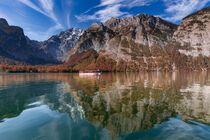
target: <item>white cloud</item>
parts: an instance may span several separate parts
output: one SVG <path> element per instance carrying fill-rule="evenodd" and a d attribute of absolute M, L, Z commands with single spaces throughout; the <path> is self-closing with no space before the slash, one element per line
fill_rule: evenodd
<path fill-rule="evenodd" d="M 48 16 L 47 13 L 46 13 L 43 11 L 37 6 L 29 0 L 19 0 L 20 2 L 33 9 L 41 13 L 42 14 L 46 15 L 47 16 Z"/>
<path fill-rule="evenodd" d="M 129 12 L 125 12 L 120 9 L 122 8 L 126 8 L 131 9 L 129 8 L 144 6 L 148 5 L 155 0 L 101 0 L 101 3 L 93 8 L 92 8 L 88 10 L 84 13 L 78 16 L 74 16 L 81 22 L 82 22 L 90 20 L 98 20 L 102 22 L 104 22 L 112 17 L 130 16 L 131 14 Z M 89 12 L 93 9 L 95 9 L 96 8 L 103 8 L 93 13 L 95 14 L 90 15 L 86 14 Z"/>
<path fill-rule="evenodd" d="M 53 9 L 54 5 L 52 0 L 39 0 L 39 2 L 41 6 L 44 11 L 45 15 L 46 15 L 52 19 L 57 23 L 58 21 L 54 13 Z"/>
<path fill-rule="evenodd" d="M 152 2 L 155 0 L 146 0 L 148 1 L 140 0 L 133 0 L 133 1 L 126 4 L 129 8 L 143 6 L 147 6 Z"/>
<path fill-rule="evenodd" d="M 109 6 L 117 4 L 121 4 L 122 7 L 127 7 L 131 8 L 140 6 L 144 6 L 147 5 L 153 1 L 155 0 L 101 0 L 101 4 L 96 7 L 107 6 Z"/>
<path fill-rule="evenodd" d="M 40 3 L 43 9 L 47 12 L 48 12 L 48 13 L 53 11 L 53 9 L 54 5 L 52 0 L 39 0 Z"/>
<path fill-rule="evenodd" d="M 80 22 L 84 22 L 90 20 L 97 20 L 103 22 L 112 17 L 116 17 L 127 16 L 131 13 L 122 11 L 122 7 L 123 8 L 129 9 L 135 7 L 148 6 L 148 5 L 157 0 L 101 0 L 99 5 L 96 6 L 88 10 L 82 14 L 80 15 L 75 16 Z M 160 15 L 158 15 L 165 19 L 172 22 L 176 22 L 181 20 L 188 15 L 204 7 L 210 0 L 162 0 L 166 7 L 165 11 L 164 9 L 164 14 Z M 98 9 L 98 8 L 101 10 L 97 10 L 94 14 L 87 14 L 94 9 Z"/>
<path fill-rule="evenodd" d="M 29 0 L 18 0 L 22 3 L 38 12 L 48 17 L 54 21 L 55 23 L 55 25 L 49 28 L 46 34 L 49 35 L 47 34 L 51 34 L 56 31 L 60 29 L 63 29 L 64 27 L 63 28 L 62 24 L 59 23 L 58 19 L 57 19 L 53 10 L 54 10 L 54 4 L 52 0 L 38 0 L 41 7 L 41 8 L 36 5 Z"/>
<path fill-rule="evenodd" d="M 42 14 L 50 18 L 56 23 L 58 22 L 58 21 L 53 11 L 53 9 L 54 5 L 52 0 L 38 0 L 41 6 L 41 8 L 36 5 L 29 0 L 19 0 L 19 1 L 29 7 Z"/>
<path fill-rule="evenodd" d="M 104 22 L 110 18 L 113 17 L 125 16 L 129 14 L 130 13 L 125 12 L 121 12 L 120 9 L 121 6 L 118 3 L 117 5 L 109 6 L 104 9 L 98 11 L 92 15 L 86 15 L 76 16 L 77 19 L 81 22 L 89 20 L 98 20 L 102 22 Z"/>
<path fill-rule="evenodd" d="M 193 12 L 194 12 L 202 8 L 209 2 L 210 2 L 210 0 L 172 0 L 174 1 L 168 0 L 163 0 L 163 1 L 165 4 L 167 8 L 165 10 L 165 14 L 161 15 L 161 17 L 169 21 L 176 22 L 181 20 L 185 17 Z"/>
<path fill-rule="evenodd" d="M 63 30 L 71 27 L 71 20 L 70 20 L 73 1 L 71 0 L 58 0 L 60 1 L 54 0 L 0 0 L 0 19 L 1 17 L 6 19 L 10 25 L 14 25 L 19 26 L 23 28 L 27 36 L 28 36 L 33 39 L 36 39 L 41 40 L 46 39 L 52 35 L 57 33 Z M 50 23 L 48 24 L 47 24 L 40 23 L 36 24 L 30 22 L 34 21 L 33 16 L 34 12 L 30 13 L 31 10 L 33 10 L 38 13 L 40 13 L 34 18 L 39 18 L 40 14 L 45 16 L 42 16 L 42 19 L 46 18 L 46 23 Z M 6 8 L 10 6 L 10 9 Z"/>
<path fill-rule="evenodd" d="M 65 20 L 67 21 L 65 21 L 68 28 L 72 27 L 71 26 L 70 18 L 71 14 L 71 10 L 69 10 L 73 8 L 71 6 L 73 5 L 71 0 L 61 0 L 62 9 L 64 10 Z"/>
<path fill-rule="evenodd" d="M 71 26 L 70 19 L 70 12 L 66 14 L 66 22 L 69 29 Z"/>
<path fill-rule="evenodd" d="M 53 32 L 63 28 L 61 24 L 56 24 L 56 25 L 49 28 L 47 32 L 49 33 L 47 34 L 52 34 Z"/>
<path fill-rule="evenodd" d="M 30 36 L 31 39 L 40 40 L 38 41 L 43 41 L 47 39 L 54 34 L 54 32 L 60 29 L 61 28 L 61 24 L 60 26 L 59 24 L 51 27 L 46 31 L 42 31 L 34 30 L 33 27 L 29 27 L 25 28 L 25 33 L 28 35 L 26 36 Z"/>
<path fill-rule="evenodd" d="M 107 6 L 108 6 L 116 4 L 118 4 L 125 1 L 126 0 L 101 0 L 101 4 L 96 7 Z"/>

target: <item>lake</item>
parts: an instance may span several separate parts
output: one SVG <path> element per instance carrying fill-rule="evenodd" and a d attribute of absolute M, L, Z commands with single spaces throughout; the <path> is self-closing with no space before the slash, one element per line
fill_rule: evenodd
<path fill-rule="evenodd" d="M 81 77 L 77 74 L 0 74 L 0 140 L 91 140 L 95 139 L 100 140 L 157 140 L 210 140 L 210 73 L 206 72 L 183 72 L 165 73 L 155 72 L 145 73 L 141 73 L 104 73 L 99 77 Z"/>

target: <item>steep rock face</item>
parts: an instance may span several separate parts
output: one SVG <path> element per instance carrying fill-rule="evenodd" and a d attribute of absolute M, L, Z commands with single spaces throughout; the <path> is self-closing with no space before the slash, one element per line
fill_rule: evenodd
<path fill-rule="evenodd" d="M 181 43 L 181 45 L 191 47 L 191 49 L 189 50 L 180 50 L 180 52 L 186 54 L 186 55 L 197 56 L 202 55 L 206 56 L 210 56 L 210 7 L 208 7 L 190 15 L 183 19 L 177 30 L 174 34 L 173 37 L 176 41 Z"/>
<path fill-rule="evenodd" d="M 97 52 L 102 51 L 106 55 L 110 55 L 110 57 L 116 60 L 124 59 L 125 60 L 132 60 L 131 53 L 135 53 L 137 49 L 141 51 L 140 56 L 147 55 L 143 52 L 145 48 L 142 46 L 147 46 L 148 51 L 154 46 L 162 47 L 166 45 L 167 41 L 172 38 L 173 33 L 176 29 L 176 25 L 166 22 L 159 18 L 143 14 L 135 17 L 123 18 L 124 19 L 113 18 L 107 21 L 104 25 L 100 22 L 99 24 L 95 23 L 85 31 L 76 45 L 74 49 L 70 52 L 70 56 L 76 53 L 80 53 L 86 51 L 90 48 L 94 48 Z"/>
<path fill-rule="evenodd" d="M 40 43 L 40 49 L 44 51 L 48 56 L 53 58 L 54 61 L 63 62 L 65 62 L 69 51 L 73 48 L 75 44 L 78 40 L 81 35 L 82 35 L 83 31 L 83 30 L 76 28 L 72 28 L 68 30 L 60 33 L 60 34 L 52 36 L 51 38 L 46 41 Z"/>
<path fill-rule="evenodd" d="M 135 43 L 137 43 L 145 45 L 150 47 L 156 45 L 160 45 L 161 47 L 165 46 L 166 42 L 170 39 L 171 39 L 172 35 L 176 28 L 176 25 L 167 22 L 158 17 L 156 17 L 149 15 L 143 14 L 141 14 L 135 17 L 129 17 L 121 19 L 117 18 L 112 18 L 106 22 L 105 21 L 105 26 L 106 26 L 116 32 L 123 36 L 128 36 L 130 40 L 131 39 L 134 39 Z"/>
<path fill-rule="evenodd" d="M 3 65 L 7 64 L 12 65 L 22 65 L 26 64 L 26 63 L 14 60 L 15 59 L 10 59 L 6 57 L 0 56 L 0 65 L 3 64 Z"/>
<path fill-rule="evenodd" d="M 85 52 L 90 49 L 94 49 L 98 54 L 99 58 L 104 58 L 99 60 L 97 58 L 95 61 L 95 66 L 101 69 L 102 65 L 101 65 L 103 61 L 107 62 L 107 58 L 112 61 L 116 61 L 116 63 L 128 63 L 132 65 L 131 67 L 139 67 L 138 69 L 143 69 L 149 65 L 155 69 L 159 66 L 152 66 L 154 65 L 158 65 L 156 61 L 164 58 L 156 58 L 166 54 L 162 49 L 172 37 L 175 30 L 176 30 L 177 26 L 171 23 L 169 23 L 157 17 L 152 16 L 143 14 L 133 17 L 128 17 L 121 19 L 113 18 L 104 23 L 106 24 L 98 23 L 100 24 L 94 23 L 92 26 L 85 30 L 83 34 L 78 41 L 73 49 L 70 51 L 67 63 L 70 63 L 71 59 L 73 55 L 77 55 Z M 110 64 L 114 62 L 107 63 L 111 69 Z"/>
<path fill-rule="evenodd" d="M 82 65 L 82 61 L 72 66 L 74 70 L 81 70 L 78 68 L 89 69 L 99 69 L 107 71 L 123 71 L 168 70 L 186 69 L 191 70 L 205 70 L 210 69 L 210 48 L 209 35 L 210 31 L 209 20 L 210 19 L 209 12 L 209 6 L 183 19 L 182 23 L 178 26 L 165 21 L 160 18 L 148 15 L 142 14 L 135 17 L 127 17 L 122 19 L 116 18 L 112 18 L 104 23 L 95 23 L 90 27 L 84 31 L 84 33 L 80 38 L 73 49 L 69 53 L 67 64 L 70 64 L 75 55 L 77 58 L 91 49 L 95 50 L 98 56 L 90 61 L 90 65 Z"/>
<path fill-rule="evenodd" d="M 81 29 L 73 28 L 66 31 L 62 32 L 58 35 L 52 36 L 49 40 L 42 42 L 31 40 L 27 37 L 25 36 L 22 28 L 14 26 L 10 26 L 5 19 L 0 19 L 0 61 L 1 59 L 0 64 L 30 64 L 34 65 L 41 64 L 53 64 L 62 63 L 66 60 L 67 56 L 67 55 L 70 50 L 75 44 L 83 32 Z"/>
<path fill-rule="evenodd" d="M 91 69 L 100 69 L 106 71 L 123 71 L 156 70 L 175 70 L 181 68 L 195 70 L 205 70 L 210 69 L 210 11 L 210 7 L 207 7 L 183 19 L 182 23 L 178 26 L 165 21 L 160 18 L 148 15 L 142 14 L 135 17 L 117 18 L 112 18 L 104 23 L 95 23 L 84 31 L 80 29 L 73 28 L 51 37 L 48 41 L 40 42 L 31 40 L 24 35 L 23 30 L 19 27 L 13 26 L 9 26 L 5 19 L 0 19 L 0 64 L 49 64 L 66 63 L 72 70 Z"/>
<path fill-rule="evenodd" d="M 30 42 L 33 42 L 25 36 L 22 28 L 15 26 L 10 26 L 5 19 L 0 19 L 0 55 L 2 59 L 1 58 L 0 64 L 42 64 L 51 63 L 53 62 L 49 59 L 45 59 L 44 54 L 43 52 L 42 52 L 37 48 L 31 45 Z"/>

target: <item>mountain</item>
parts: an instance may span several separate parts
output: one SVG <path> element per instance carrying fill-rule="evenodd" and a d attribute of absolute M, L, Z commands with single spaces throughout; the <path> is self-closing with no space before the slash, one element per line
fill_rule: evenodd
<path fill-rule="evenodd" d="M 81 29 L 73 28 L 63 32 L 62 31 L 59 35 L 55 35 L 46 41 L 42 42 L 31 40 L 26 36 L 25 36 L 22 28 L 15 26 L 10 26 L 7 22 L 6 20 L 1 18 L 0 21 L 0 64 L 23 65 L 23 64 L 27 65 L 28 64 L 32 65 L 55 64 L 63 63 L 66 59 L 68 53 L 83 32 Z"/>
<path fill-rule="evenodd" d="M 57 35 L 53 36 L 47 40 L 42 42 L 34 41 L 25 36 L 22 28 L 14 26 L 10 26 L 5 19 L 0 19 L 0 64 L 16 64 L 21 65 L 30 64 L 34 65 L 47 64 L 64 64 L 63 66 L 68 67 L 70 71 L 74 71 L 90 69 L 99 69 L 103 71 L 169 71 L 181 69 L 190 70 L 209 70 L 210 68 L 210 7 L 207 7 L 184 18 L 180 25 L 173 24 L 162 19 L 151 15 L 141 14 L 134 16 L 122 18 L 112 18 L 104 23 L 95 23 L 85 30 L 74 28 L 64 31 Z"/>
<path fill-rule="evenodd" d="M 72 50 L 71 54 L 83 52 L 91 48 L 97 51 L 103 51 L 107 55 L 112 55 L 112 58 L 119 60 L 120 59 L 132 60 L 130 53 L 135 53 L 136 49 L 140 50 L 147 46 L 146 50 L 154 46 L 158 46 L 162 47 L 166 45 L 167 41 L 172 38 L 173 34 L 177 27 L 176 25 L 166 22 L 159 18 L 143 14 L 133 17 L 127 17 L 123 19 L 113 18 L 104 23 L 106 24 L 99 23 L 99 24 L 95 23 L 90 27 L 86 30 L 80 39 L 75 46 L 75 49 Z M 126 48 L 132 48 L 130 52 L 126 53 L 129 50 Z"/>
<path fill-rule="evenodd" d="M 132 71 L 171 70 L 181 69 L 200 70 L 205 70 L 210 68 L 209 46 L 209 31 L 210 27 L 209 16 L 210 12 L 208 7 L 185 18 L 180 25 L 176 25 L 163 20 L 163 19 L 149 15 L 141 14 L 135 17 L 128 17 L 120 19 L 118 18 L 112 18 L 104 23 L 95 23 L 90 27 L 85 30 L 83 34 L 75 45 L 75 46 L 69 53 L 67 64 L 74 70 L 89 69 L 100 69 L 104 71 Z M 196 50 L 200 53 L 196 55 L 187 55 Z"/>
<path fill-rule="evenodd" d="M 162 61 L 167 61 L 165 57 L 169 57 L 163 49 L 163 48 L 173 36 L 173 33 L 177 30 L 177 25 L 167 22 L 158 17 L 156 17 L 149 15 L 141 14 L 135 17 L 127 17 L 122 19 L 116 18 L 112 18 L 104 23 L 105 24 L 99 23 L 100 24 L 94 23 L 90 28 L 86 29 L 81 37 L 69 54 L 69 59 L 66 63 L 76 70 L 85 69 L 92 69 L 96 68 L 101 69 L 107 71 L 118 70 L 123 71 L 127 70 L 131 71 L 136 70 L 144 70 L 149 68 L 147 67 L 152 67 L 149 69 L 162 69 L 159 63 L 162 63 Z M 87 54 L 93 52 L 91 56 Z M 170 64 L 170 70 L 173 65 Z M 90 65 L 86 64 L 90 63 Z"/>
<path fill-rule="evenodd" d="M 49 57 L 53 58 L 54 61 L 57 61 L 62 63 L 65 62 L 68 55 L 68 52 L 73 48 L 75 44 L 78 40 L 81 35 L 82 35 L 83 31 L 82 29 L 75 28 L 71 28 L 71 29 L 64 31 L 57 35 L 55 35 L 50 38 L 46 41 L 40 43 L 40 49 L 44 51 Z"/>
<path fill-rule="evenodd" d="M 190 50 L 180 50 L 180 52 L 186 54 L 186 55 L 197 56 L 202 55 L 206 56 L 210 56 L 210 7 L 208 7 L 201 10 L 190 15 L 183 19 L 183 20 L 174 34 L 173 37 L 176 41 L 181 43 L 183 45 L 190 47 Z"/>
<path fill-rule="evenodd" d="M 25 36 L 22 28 L 15 26 L 10 26 L 7 22 L 6 20 L 1 18 L 0 21 L 0 64 L 41 64 L 54 63 L 50 60 L 52 59 L 45 59 L 44 54 L 44 52 L 42 52 L 37 48 L 31 45 L 30 42 L 33 42 Z"/>

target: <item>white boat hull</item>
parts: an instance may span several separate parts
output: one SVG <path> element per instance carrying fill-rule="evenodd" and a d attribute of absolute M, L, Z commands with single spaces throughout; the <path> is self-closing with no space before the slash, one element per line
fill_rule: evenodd
<path fill-rule="evenodd" d="M 102 74 L 101 72 L 99 73 L 79 73 L 80 76 L 96 76 L 94 75 L 98 76 Z"/>

